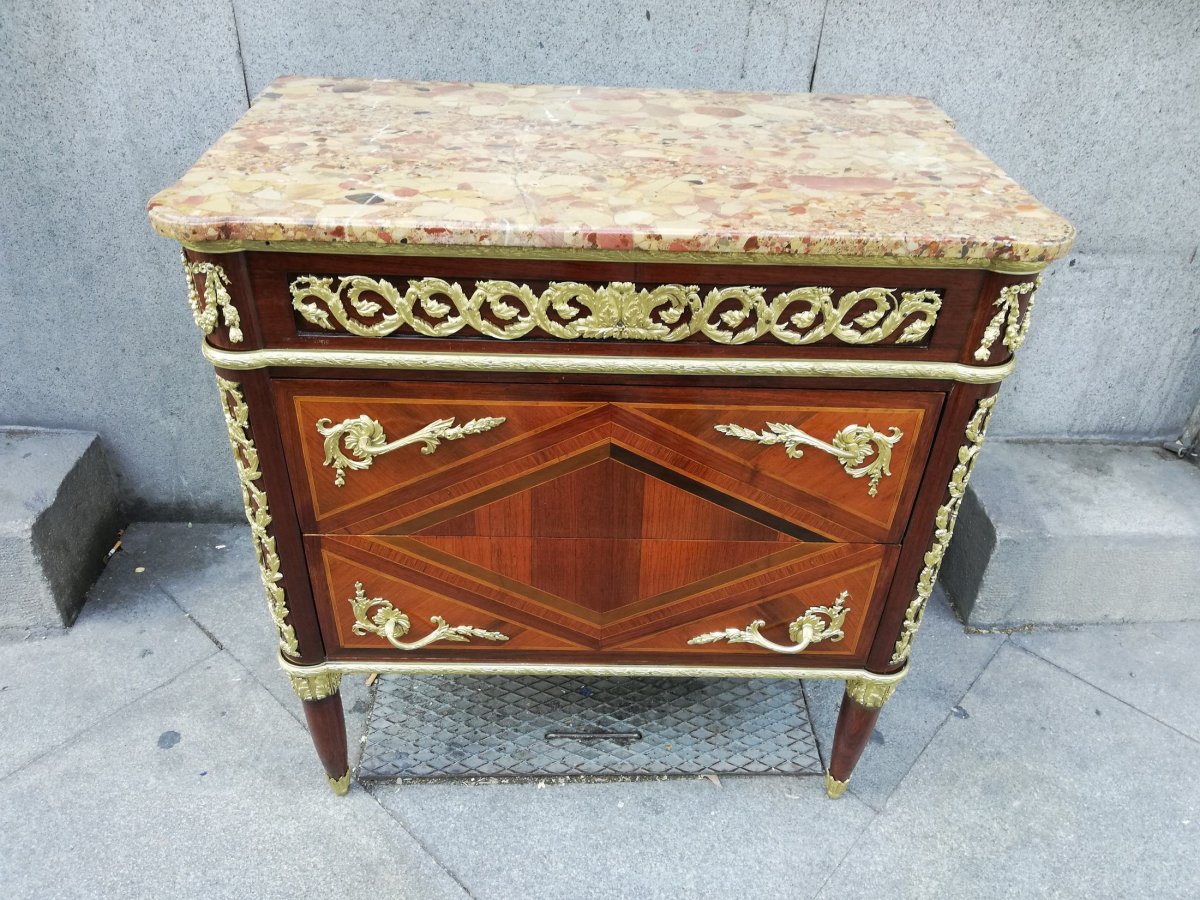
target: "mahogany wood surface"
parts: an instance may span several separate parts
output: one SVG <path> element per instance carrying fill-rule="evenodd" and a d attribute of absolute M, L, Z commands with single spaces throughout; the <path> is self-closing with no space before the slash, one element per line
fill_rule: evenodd
<path fill-rule="evenodd" d="M 412 384 L 394 381 L 325 382 L 289 379 L 275 383 L 281 428 L 303 527 L 309 533 L 411 533 L 543 484 L 542 503 L 572 473 L 607 457 L 619 464 L 601 469 L 615 477 L 632 468 L 653 479 L 706 499 L 801 538 L 892 543 L 901 535 L 937 423 L 940 393 L 637 388 L 505 385 Z M 506 421 L 490 431 L 443 444 L 430 454 L 410 445 L 374 458 L 369 469 L 345 472 L 345 484 L 337 487 L 316 422 L 327 419 L 335 423 L 365 415 L 379 422 L 391 440 L 413 433 L 439 418 L 505 417 Z M 802 447 L 802 458 L 791 458 L 780 445 L 763 445 L 719 433 L 714 425 L 735 423 L 763 433 L 771 422 L 789 423 L 826 442 L 847 425 L 871 426 L 886 434 L 895 426 L 903 433 L 891 451 L 890 475 L 881 476 L 874 497 L 867 477 L 851 477 L 836 457 L 816 447 Z"/>
<path fill-rule="evenodd" d="M 892 653 L 932 540 L 935 519 L 977 403 L 998 389 L 935 379 L 780 378 L 401 372 L 336 368 L 220 371 L 244 393 L 270 510 L 269 531 L 281 561 L 282 585 L 304 665 L 326 660 L 823 667 L 893 671 Z M 1034 277 L 961 270 L 464 259 L 261 252 L 209 255 L 186 251 L 187 258 L 222 266 L 244 339 L 234 343 L 223 320 L 207 339 L 219 348 L 403 349 L 461 353 L 893 360 L 984 364 L 974 353 L 1001 307 L 1001 290 Z M 700 290 L 733 285 L 761 285 L 767 298 L 799 286 L 829 286 L 836 296 L 870 287 L 936 291 L 943 299 L 935 327 L 916 343 L 848 344 L 834 338 L 797 347 L 767 336 L 735 347 L 697 336 L 675 343 L 629 340 L 561 340 L 537 333 L 512 342 L 468 334 L 436 339 L 405 333 L 371 339 L 319 330 L 293 310 L 288 284 L 300 275 L 385 277 L 404 290 L 408 278 L 439 277 L 471 289 L 477 279 L 505 279 L 540 290 L 553 281 L 697 285 Z M 380 456 L 336 487 L 316 420 L 336 422 L 363 415 L 378 420 L 392 441 L 442 418 L 505 417 L 503 426 L 441 445 L 426 455 L 414 444 Z M 790 423 L 824 442 L 849 424 L 904 431 L 874 497 L 829 454 L 809 446 L 794 460 L 779 446 L 738 440 L 715 431 L 715 424 L 736 424 L 761 432 L 772 422 Z M 789 645 L 788 624 L 811 608 L 830 605 L 846 590 L 844 636 L 787 656 L 749 644 L 687 644 L 696 635 L 761 622 L 764 637 Z M 354 620 L 355 584 L 409 616 L 408 642 L 431 633 L 433 617 L 505 634 L 510 640 L 439 641 L 416 651 L 401 651 Z M 829 765 L 834 779 L 847 780 L 880 714 L 845 697 Z M 304 703 L 314 741 L 331 778 L 345 774 L 347 757 L 340 697 Z M 1001 364 L 1011 352 L 996 340 L 985 363 Z M 192 284 L 203 297 L 206 279 L 196 276 Z"/>
<path fill-rule="evenodd" d="M 835 729 L 834 739 L 830 756 L 829 773 L 834 779 L 844 782 L 848 780 L 866 747 L 873 732 L 882 709 L 881 707 L 869 708 L 859 704 L 846 692 L 843 696 Z"/>
<path fill-rule="evenodd" d="M 340 693 L 336 693 L 318 700 L 304 700 L 302 704 L 313 743 L 326 774 L 335 781 L 343 777 L 348 771 L 348 748 L 343 706 Z"/>
<path fill-rule="evenodd" d="M 879 612 L 877 600 L 889 581 L 897 547 L 873 544 L 683 541 L 539 540 L 530 538 L 425 540 L 396 536 L 307 538 L 308 558 L 330 657 L 460 661 L 551 661 L 697 665 L 855 665 L 863 663 Z M 420 650 L 398 651 L 377 633 L 356 634 L 352 598 L 360 581 L 368 597 L 385 599 L 410 617 L 410 642 L 432 630 L 432 616 L 506 634 L 509 641 L 438 642 Z M 812 607 L 832 605 L 843 590 L 847 593 L 843 639 L 812 644 L 806 652 L 787 656 L 749 644 L 688 645 L 688 640 L 702 633 L 744 628 L 756 619 L 764 621 L 763 636 L 789 646 L 788 625 Z"/>

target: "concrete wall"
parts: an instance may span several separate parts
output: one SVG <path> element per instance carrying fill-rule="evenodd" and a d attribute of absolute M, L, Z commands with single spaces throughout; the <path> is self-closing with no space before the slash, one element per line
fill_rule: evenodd
<path fill-rule="evenodd" d="M 0 255 L 0 422 L 90 429 L 103 434 L 135 516 L 204 518 L 238 516 L 240 503 L 209 372 L 199 356 L 174 246 L 154 236 L 142 211 L 147 196 L 175 179 L 276 74 L 291 73 L 758 89 L 924 94 L 942 104 L 971 138 L 1050 205 L 1075 220 L 1082 232 L 1073 264 L 1054 267 L 1040 299 L 1035 326 L 994 431 L 1009 436 L 1164 438 L 1180 431 L 1200 391 L 1200 352 L 1194 311 L 1200 296 L 1200 189 L 1195 142 L 1200 130 L 1200 21 L 1193 2 L 1133 3 L 1008 2 L 966 6 L 951 2 L 875 3 L 721 0 L 628 3 L 482 2 L 210 0 L 182 3 L 7 0 L 0 19 L 0 217 L 5 229 Z"/>
<path fill-rule="evenodd" d="M 132 517 L 233 517 L 241 504 L 211 371 L 198 355 L 198 334 L 187 307 L 178 250 L 154 234 L 145 217 L 145 199 L 183 172 L 205 147 L 242 113 L 247 106 L 232 13 L 228 3 L 180 3 L 166 15 L 161 4 L 78 0 L 4 0 L 0 29 L 0 230 L 0 424 L 73 428 L 98 432 L 108 449 Z"/>
<path fill-rule="evenodd" d="M 814 90 L 827 92 L 908 93 L 929 96 L 945 108 L 965 134 L 1048 205 L 1070 218 L 1080 232 L 1070 261 L 1049 270 L 1018 371 L 1005 387 L 1006 399 L 997 406 L 992 435 L 1031 437 L 1176 437 L 1200 395 L 1200 259 L 1200 6 L 1194 0 L 1103 2 L 1028 0 L 973 4 L 949 0 L 845 3 L 832 0 L 825 18 Z"/>

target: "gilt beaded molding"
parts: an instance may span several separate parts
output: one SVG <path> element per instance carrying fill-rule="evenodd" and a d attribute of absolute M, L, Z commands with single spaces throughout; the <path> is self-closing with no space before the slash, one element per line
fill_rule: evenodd
<path fill-rule="evenodd" d="M 219 315 L 223 319 L 230 343 L 242 343 L 241 317 L 228 291 L 229 279 L 223 268 L 217 264 L 205 261 L 191 261 L 181 249 L 181 256 L 186 278 L 189 305 L 195 322 L 205 336 L 211 335 L 217 327 Z M 203 302 L 195 282 L 197 276 L 204 279 Z"/>
<path fill-rule="evenodd" d="M 878 673 L 863 669 L 798 666 L 762 666 L 660 665 L 569 663 L 437 662 L 426 660 L 332 660 L 313 665 L 300 665 L 280 655 L 277 662 L 288 675 L 316 675 L 326 673 L 344 675 L 496 675 L 504 676 L 527 675 L 561 675 L 565 676 L 755 678 L 857 681 L 879 685 L 896 686 L 909 674 L 908 665 L 892 673 Z"/>
<path fill-rule="evenodd" d="M 981 399 L 965 430 L 966 441 L 959 449 L 956 464 L 948 484 L 948 498 L 938 510 L 935 519 L 935 529 L 932 544 L 924 556 L 924 566 L 919 577 L 915 596 L 907 608 L 903 624 L 890 662 L 898 666 L 910 657 L 912 643 L 922 619 L 955 528 L 958 512 L 984 440 L 997 395 Z"/>
<path fill-rule="evenodd" d="M 667 284 L 641 289 L 631 282 L 611 282 L 596 288 L 580 282 L 552 282 L 539 294 L 527 285 L 501 280 L 478 280 L 469 296 L 459 283 L 431 277 L 410 280 L 404 291 L 386 279 L 356 275 L 335 278 L 308 275 L 296 278 L 290 285 L 293 307 L 309 322 L 325 330 L 343 330 L 362 337 L 382 337 L 404 328 L 428 337 L 447 337 L 467 328 L 492 339 L 515 340 L 537 330 L 554 338 L 675 342 L 700 334 L 719 344 L 739 345 L 770 335 L 781 342 L 794 345 L 811 344 L 830 337 L 850 345 L 879 343 L 899 331 L 896 343 L 920 343 L 935 325 L 942 295 L 930 290 L 897 292 L 879 286 L 843 293 L 836 301 L 831 287 L 809 286 L 783 292 L 768 301 L 764 287 L 744 286 L 713 288 L 702 297 L 696 285 Z"/>
<path fill-rule="evenodd" d="M 246 513 L 270 613 L 277 629 L 281 651 L 291 657 L 299 656 L 298 645 L 294 630 L 287 620 L 289 615 L 275 539 L 268 529 L 272 521 L 265 490 L 258 484 L 262 476 L 258 452 L 249 431 L 249 411 L 239 385 L 218 375 L 216 379 L 220 393 L 227 430 L 237 468 Z"/>
<path fill-rule="evenodd" d="M 1015 360 L 992 366 L 973 366 L 960 363 L 862 359 L 718 358 L 580 355 L 529 353 L 498 353 L 268 348 L 260 350 L 228 351 L 204 341 L 201 346 L 204 357 L 216 367 L 233 371 L 242 371 L 274 367 L 299 368 L 349 368 L 392 371 L 420 371 L 626 375 L 656 376 L 669 375 L 768 377 L 907 378 L 957 381 L 972 384 L 988 384 L 1001 381 L 1015 369 Z"/>

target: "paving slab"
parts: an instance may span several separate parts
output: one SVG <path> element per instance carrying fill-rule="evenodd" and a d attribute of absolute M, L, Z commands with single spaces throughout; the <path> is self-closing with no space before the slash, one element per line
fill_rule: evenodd
<path fill-rule="evenodd" d="M 1200 645 L 1200 622 L 1176 622 L 1121 626 L 1087 626 L 1011 636 L 1013 642 L 1196 740 L 1200 740 L 1200 670 L 1196 665 L 1197 649 Z"/>
<path fill-rule="evenodd" d="M 49 638 L 0 642 L 0 879 L 6 898 L 124 896 L 295 897 L 297 890 L 340 897 L 608 898 L 949 897 L 1200 896 L 1200 745 L 1193 699 L 1199 686 L 1188 651 L 1200 636 L 1198 623 L 1084 627 L 1019 635 L 967 635 L 938 590 L 914 649 L 913 672 L 884 710 L 879 735 L 841 801 L 827 801 L 819 776 L 555 784 L 449 783 L 355 786 L 344 799 L 328 792 L 293 696 L 270 654 L 273 639 L 245 526 L 136 525 L 96 587 L 75 628 Z M 808 705 L 827 753 L 841 685 L 808 683 Z M 347 679 L 350 739 L 353 754 L 370 694 L 351 701 L 360 679 Z"/>
<path fill-rule="evenodd" d="M 112 559 L 90 592 L 88 601 L 71 630 L 43 633 L 23 639 L 8 634 L 0 647 L 0 777 L 18 769 L 201 660 L 217 652 L 217 647 L 142 573 L 136 573 L 137 560 L 119 554 Z"/>
<path fill-rule="evenodd" d="M 939 584 L 933 594 L 912 653 L 911 671 L 885 706 L 870 743 L 852 777 L 848 791 L 876 809 L 882 808 L 943 722 L 952 715 L 964 695 L 1006 639 L 1002 634 L 968 634 L 956 617 Z M 843 690 L 842 682 L 805 682 L 811 719 L 827 765 Z"/>
<path fill-rule="evenodd" d="M 774 900 L 813 897 L 825 872 L 850 851 L 873 811 L 852 797 L 828 801 L 821 778 L 792 776 L 765 778 L 746 776 L 724 778 L 603 783 L 371 785 L 370 792 L 452 871 L 477 900 L 610 900 L 705 897 Z"/>
<path fill-rule="evenodd" d="M 421 900 L 467 897 L 450 876 L 358 786 L 343 798 L 334 796 L 323 779 L 302 728 L 229 654 L 221 652 L 94 726 L 82 737 L 0 782 L 1 881 L 6 898 L 147 897 L 294 898 L 299 895 L 356 898 L 394 897 Z"/>
<path fill-rule="evenodd" d="M 1200 897 L 1200 744 L 1022 649 L 1006 644 L 960 704 L 967 716 L 950 716 L 879 817 L 869 827 L 820 893 L 824 898 L 883 897 Z"/>
<path fill-rule="evenodd" d="M 278 642 L 267 608 L 249 530 L 245 524 L 157 523 L 132 526 L 125 536 L 123 556 L 146 569 L 144 576 L 163 590 L 291 712 L 298 721 L 303 722 L 302 708 L 278 664 L 274 649 Z M 362 676 L 344 677 L 341 690 L 350 742 L 351 764 L 355 766 L 363 748 L 358 737 L 364 733 L 372 695 Z"/>

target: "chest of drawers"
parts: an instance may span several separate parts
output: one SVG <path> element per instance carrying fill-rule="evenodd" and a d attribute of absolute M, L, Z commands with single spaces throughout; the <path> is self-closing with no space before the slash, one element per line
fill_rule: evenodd
<path fill-rule="evenodd" d="M 964 141 L 932 103 L 910 98 L 831 97 L 281 78 L 179 182 L 150 201 L 154 227 L 182 244 L 189 299 L 216 377 L 284 668 L 303 702 L 319 757 L 337 791 L 350 780 L 338 683 L 344 673 L 563 673 L 750 676 L 844 680 L 847 684 L 826 780 L 831 797 L 843 791 L 884 703 L 908 670 L 910 652 L 1002 381 L 1027 330 L 1039 269 L 1068 250 L 1072 230 Z"/>

